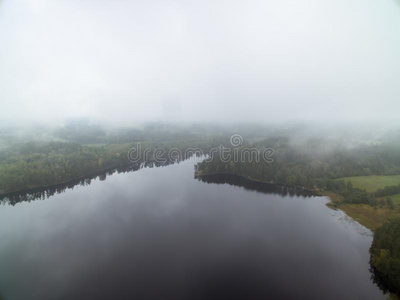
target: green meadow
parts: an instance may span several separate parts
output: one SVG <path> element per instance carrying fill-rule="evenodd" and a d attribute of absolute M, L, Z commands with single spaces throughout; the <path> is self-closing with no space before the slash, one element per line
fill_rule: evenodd
<path fill-rule="evenodd" d="M 400 175 L 396 175 L 382 176 L 370 175 L 372 176 L 364 176 L 346 177 L 340 178 L 337 180 L 342 180 L 346 182 L 351 181 L 354 187 L 362 189 L 364 189 L 368 192 L 374 192 L 377 190 L 386 186 L 392 186 L 400 184 Z"/>

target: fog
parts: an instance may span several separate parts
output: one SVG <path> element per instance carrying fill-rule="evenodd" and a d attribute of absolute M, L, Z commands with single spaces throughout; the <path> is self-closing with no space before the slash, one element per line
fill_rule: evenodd
<path fill-rule="evenodd" d="M 224 121 L 235 122 L 258 121 L 268 122 L 283 121 L 367 121 L 394 122 L 400 111 L 400 1 L 388 0 L 310 0 L 306 1 L 290 0 L 189 1 L 155 0 L 144 1 L 60 0 L 3 0 L 0 4 L 0 119 L 4 122 L 57 122 L 64 119 L 84 117 L 116 124 L 126 124 L 148 121 Z"/>

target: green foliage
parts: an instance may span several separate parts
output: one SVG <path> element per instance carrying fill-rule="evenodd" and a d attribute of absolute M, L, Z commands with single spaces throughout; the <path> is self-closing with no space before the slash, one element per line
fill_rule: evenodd
<path fill-rule="evenodd" d="M 393 218 L 387 222 L 381 227 L 376 230 L 373 242 L 370 250 L 371 254 L 371 262 L 374 272 L 374 277 L 376 281 L 385 291 L 389 291 L 398 295 L 400 295 L 400 218 Z"/>
<path fill-rule="evenodd" d="M 286 181 L 285 181 L 288 185 L 293 186 L 297 183 L 297 177 L 294 175 L 289 175 L 286 179 Z"/>
<path fill-rule="evenodd" d="M 374 206 L 376 206 L 378 203 L 374 195 L 358 188 L 354 188 L 351 182 L 338 181 L 334 180 L 327 180 L 324 189 L 331 191 L 341 196 L 342 196 L 343 202 L 347 203 L 360 204 L 368 204 Z"/>
<path fill-rule="evenodd" d="M 3 193 L 20 190 L 28 189 L 60 183 L 71 179 L 80 177 L 116 166 L 126 164 L 128 160 L 126 155 L 121 154 L 127 151 L 127 146 L 119 145 L 110 145 L 106 147 L 88 147 L 72 143 L 50 142 L 52 143 L 29 143 L 22 145 L 16 151 L 11 151 L 0 160 L 0 192 Z"/>
<path fill-rule="evenodd" d="M 391 195 L 394 195 L 400 193 L 400 183 L 399 185 L 391 186 L 387 186 L 381 189 L 379 189 L 375 192 L 375 196 L 380 197 Z"/>

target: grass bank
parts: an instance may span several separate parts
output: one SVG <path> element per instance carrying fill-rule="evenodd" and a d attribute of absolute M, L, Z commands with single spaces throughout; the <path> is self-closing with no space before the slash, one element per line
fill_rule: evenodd
<path fill-rule="evenodd" d="M 327 196 L 332 200 L 328 205 L 329 207 L 342 210 L 349 216 L 364 226 L 373 231 L 384 224 L 389 218 L 400 216 L 400 194 L 393 195 L 389 196 L 393 201 L 395 208 L 391 209 L 385 205 L 386 206 L 378 206 L 374 207 L 366 204 L 361 204 L 343 203 L 341 196 L 331 192 L 318 192 L 322 195 Z M 387 186 L 393 186 L 400 183 L 400 175 L 383 176 L 375 175 L 373 176 L 366 176 L 346 177 L 337 179 L 345 182 L 350 181 L 355 188 L 364 189 L 368 192 L 372 193 Z M 381 198 L 387 198 L 386 196 Z"/>
<path fill-rule="evenodd" d="M 331 201 L 326 205 L 333 209 L 339 209 L 346 213 L 350 217 L 362 225 L 366 227 L 372 231 L 374 231 L 381 226 L 390 218 L 398 216 L 400 217 L 400 212 L 398 208 L 392 209 L 385 207 L 374 207 L 367 204 L 360 204 L 342 203 L 342 197 L 339 195 L 329 191 L 318 191 L 318 194 L 329 197 Z"/>

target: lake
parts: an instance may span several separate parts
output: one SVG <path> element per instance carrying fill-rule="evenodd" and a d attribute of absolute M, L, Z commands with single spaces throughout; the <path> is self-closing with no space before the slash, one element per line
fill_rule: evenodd
<path fill-rule="evenodd" d="M 383 299 L 384 295 L 372 281 L 369 269 L 369 250 L 372 240 L 371 232 L 346 216 L 343 212 L 331 210 L 326 206 L 327 198 L 298 196 L 292 193 L 280 194 L 246 186 L 234 181 L 229 185 L 226 180 L 204 182 L 194 178 L 194 161 L 188 160 L 178 164 L 154 168 L 144 168 L 134 172 L 115 174 L 103 180 L 95 179 L 88 185 L 66 190 L 47 199 L 0 206 L 0 292 L 5 300 L 90 299 L 329 299 Z"/>

